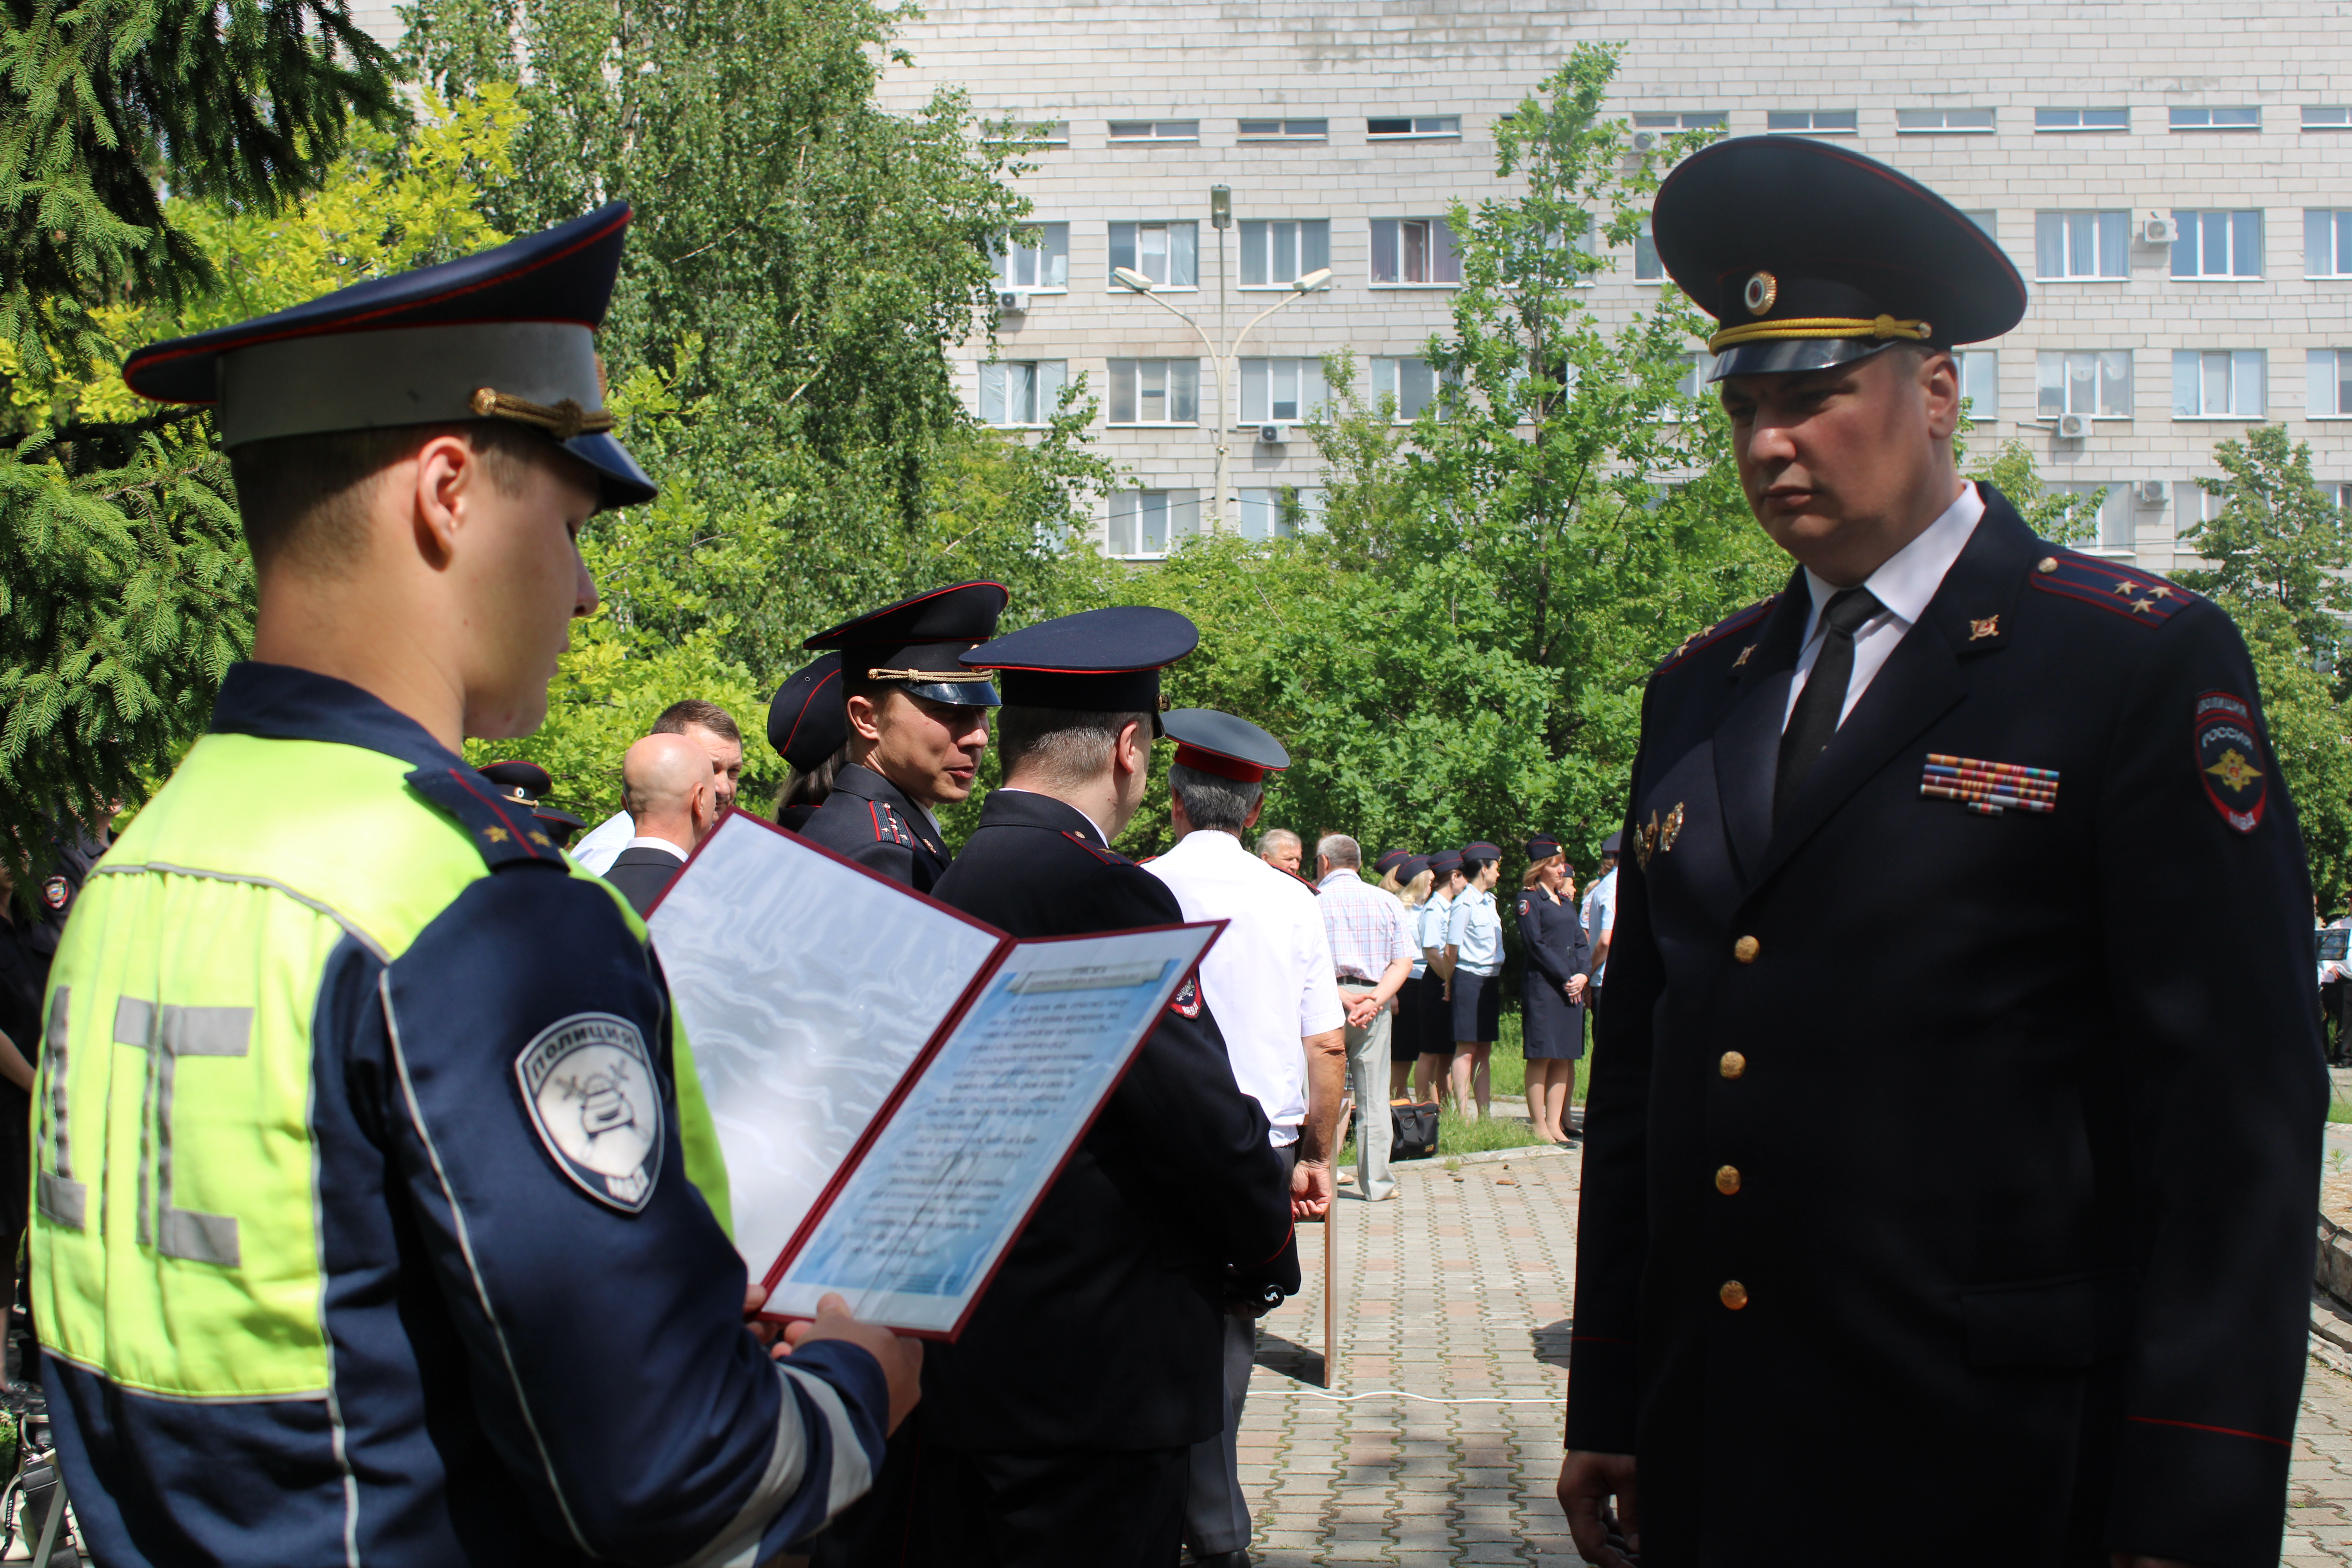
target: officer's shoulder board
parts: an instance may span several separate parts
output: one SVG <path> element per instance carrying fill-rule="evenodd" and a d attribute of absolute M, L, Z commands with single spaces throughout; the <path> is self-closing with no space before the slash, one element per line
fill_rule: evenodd
<path fill-rule="evenodd" d="M 543 862 L 561 868 L 566 864 L 561 851 L 530 811 L 504 800 L 488 783 L 469 768 L 419 768 L 405 775 L 410 786 L 465 828 L 474 847 L 494 870 L 513 863 Z"/>
<path fill-rule="evenodd" d="M 1712 626 L 1695 633 L 1687 637 L 1653 670 L 1654 675 L 1672 668 L 1694 653 L 1757 623 L 1771 612 L 1781 595 L 1777 593 L 1756 604 L 1738 612 Z"/>
<path fill-rule="evenodd" d="M 1111 866 L 1137 868 L 1139 864 L 1118 853 L 1097 845 L 1081 834 L 1065 830 L 1061 836 L 1101 863 Z"/>
<path fill-rule="evenodd" d="M 2179 585 L 2129 565 L 2059 547 L 2046 547 L 2028 575 L 2033 587 L 2043 593 L 2095 605 L 2118 617 L 2149 626 L 2160 625 L 2200 595 Z"/>
<path fill-rule="evenodd" d="M 887 803 L 868 800 L 869 814 L 876 842 L 911 847 L 915 840 L 898 813 Z"/>

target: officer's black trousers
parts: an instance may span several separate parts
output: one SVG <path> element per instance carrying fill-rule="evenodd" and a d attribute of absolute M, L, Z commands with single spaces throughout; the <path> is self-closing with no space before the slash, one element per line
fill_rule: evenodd
<path fill-rule="evenodd" d="M 1189 1475 L 1188 1448 L 1034 1454 L 1000 1454 L 953 1450 L 925 1443 L 919 1449 L 904 1558 L 906 1568 L 1171 1568 L 1177 1563 Z"/>

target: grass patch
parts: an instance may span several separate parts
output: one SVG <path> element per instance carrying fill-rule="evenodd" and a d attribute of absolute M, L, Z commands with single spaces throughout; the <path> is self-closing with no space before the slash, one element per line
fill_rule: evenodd
<path fill-rule="evenodd" d="M 2330 1123 L 2352 1123 L 2352 1103 L 2338 1100 L 2332 1101 L 2328 1109 L 2327 1119 Z"/>
<path fill-rule="evenodd" d="M 1480 1121 L 1465 1121 L 1448 1103 L 1440 1110 L 1438 1157 L 1542 1145 L 1544 1142 L 1527 1121 L 1513 1108 L 1496 1107 L 1495 1116 Z M 1342 1168 L 1353 1167 L 1357 1155 L 1353 1132 L 1339 1151 L 1337 1165 Z"/>

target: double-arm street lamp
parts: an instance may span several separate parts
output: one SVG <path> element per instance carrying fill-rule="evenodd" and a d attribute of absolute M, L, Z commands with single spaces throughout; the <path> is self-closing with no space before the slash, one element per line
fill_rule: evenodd
<path fill-rule="evenodd" d="M 1229 392 L 1230 362 L 1251 331 L 1276 311 L 1329 284 L 1333 276 L 1330 268 L 1318 268 L 1291 281 L 1288 293 L 1250 320 L 1221 350 L 1193 319 L 1156 295 L 1156 281 L 1130 268 L 1114 268 L 1112 277 L 1117 283 L 1150 300 L 1190 326 L 1213 361 L 1217 384 L 1217 418 L 1214 427 L 1215 471 L 1212 517 L 1213 529 L 1223 529 L 1228 491 L 1228 436 L 1233 420 Z M 1223 185 L 1212 188 L 1213 220 L 1220 232 L 1220 329 L 1223 323 L 1223 230 L 1231 223 L 1230 194 Z"/>

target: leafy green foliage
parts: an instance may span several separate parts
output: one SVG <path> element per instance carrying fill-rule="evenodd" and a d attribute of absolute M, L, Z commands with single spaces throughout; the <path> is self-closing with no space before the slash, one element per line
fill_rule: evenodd
<path fill-rule="evenodd" d="M 2332 660 L 2352 598 L 2341 574 L 2352 564 L 2352 544 L 2345 516 L 2313 480 L 2308 443 L 2290 443 L 2284 426 L 2255 426 L 2243 440 L 2223 439 L 2213 450 L 2224 478 L 2199 479 L 2201 489 L 2222 501 L 2218 514 L 2180 531 L 2180 542 L 2215 564 L 2180 574 L 2183 584 L 2232 604 L 2273 604 L 2284 612 L 2308 664 Z"/>

